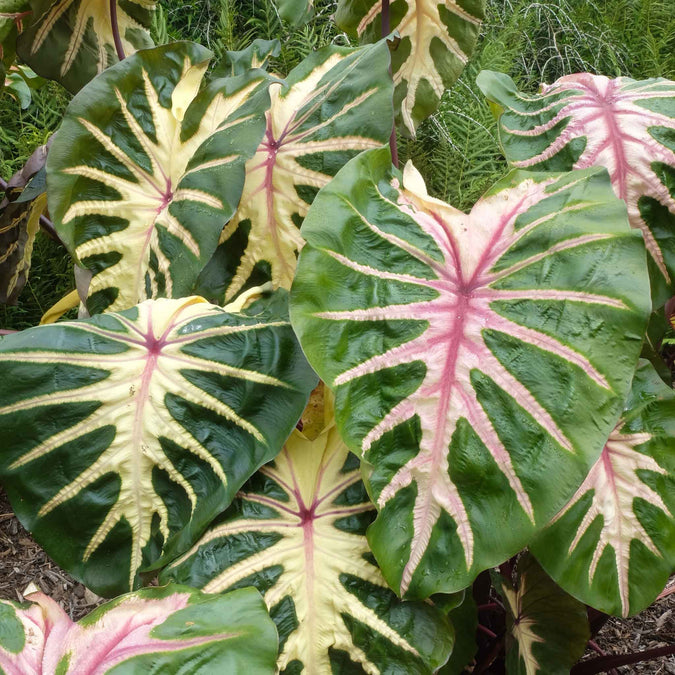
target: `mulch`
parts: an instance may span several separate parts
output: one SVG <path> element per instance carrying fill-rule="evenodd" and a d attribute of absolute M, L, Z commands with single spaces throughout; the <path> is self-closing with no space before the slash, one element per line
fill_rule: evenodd
<path fill-rule="evenodd" d="M 18 601 L 23 601 L 22 593 L 31 582 L 59 603 L 73 620 L 80 619 L 101 603 L 102 599 L 95 595 L 57 566 L 41 549 L 17 520 L 5 495 L 0 488 L 0 598 Z M 658 601 L 636 616 L 626 619 L 610 619 L 595 638 L 596 646 L 606 654 L 621 654 L 675 644 L 675 592 Z M 675 657 L 671 656 L 639 664 L 619 668 L 615 671 L 623 675 L 631 673 L 649 675 L 675 675 Z M 598 656 L 597 652 L 589 650 L 584 658 L 592 658 Z M 670 583 L 675 589 L 675 576 Z"/>

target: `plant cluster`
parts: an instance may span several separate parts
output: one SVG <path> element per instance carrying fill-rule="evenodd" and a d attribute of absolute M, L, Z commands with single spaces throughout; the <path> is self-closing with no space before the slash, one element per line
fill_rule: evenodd
<path fill-rule="evenodd" d="M 20 520 L 58 564 L 109 602 L 76 624 L 35 588 L 24 604 L 0 600 L 0 671 L 10 673 L 195 672 L 317 674 L 487 672 L 501 662 L 508 673 L 592 673 L 655 655 L 648 653 L 575 665 L 602 619 L 637 613 L 656 599 L 675 566 L 675 394 L 660 352 L 675 276 L 675 82 L 574 74 L 526 95 L 505 75 L 484 70 L 475 81 L 499 118 L 500 144 L 510 168 L 466 213 L 429 195 L 423 176 L 411 162 L 398 168 L 396 132 L 411 139 L 460 75 L 474 47 L 485 10 L 484 0 L 340 0 L 334 20 L 360 47 L 331 45 L 311 52 L 283 78 L 273 68 L 283 54 L 279 40 L 257 39 L 241 50 L 224 50 L 214 68 L 210 50 L 190 40 L 154 45 L 153 36 L 167 39 L 171 22 L 157 23 L 155 0 L 0 0 L 0 41 L 9 83 L 19 97 L 36 77 L 58 81 L 74 94 L 58 131 L 7 184 L 0 210 L 0 301 L 14 303 L 27 280 L 36 233 L 42 226 L 73 258 L 77 288 L 44 314 L 41 324 L 0 339 L 0 479 Z M 301 25 L 315 11 L 310 0 L 278 0 L 279 19 Z M 500 633 L 478 624 L 479 610 L 499 615 Z M 225 32 L 236 23 L 226 1 L 220 23 Z M 62 320 L 75 307 L 78 320 Z"/>

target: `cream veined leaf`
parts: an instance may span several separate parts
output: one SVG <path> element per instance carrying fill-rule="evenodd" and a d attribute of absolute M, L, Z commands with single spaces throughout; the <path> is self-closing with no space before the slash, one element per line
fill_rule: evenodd
<path fill-rule="evenodd" d="M 3 431 L 0 477 L 19 518 L 55 561 L 99 594 L 107 597 L 139 585 L 139 573 L 162 558 L 181 553 L 196 539 L 211 520 L 228 506 L 238 489 L 257 468 L 277 454 L 300 415 L 316 379 L 300 351 L 285 314 L 286 297 L 277 293 L 271 300 L 263 299 L 241 312 L 230 312 L 197 298 L 147 301 L 125 312 L 106 314 L 82 321 L 45 325 L 10 335 L 0 340 L 0 378 L 14 384 L 0 392 L 0 427 Z"/>
<path fill-rule="evenodd" d="M 268 76 L 258 69 L 236 77 L 215 79 L 204 85 L 202 80 L 211 54 L 197 44 L 182 42 L 140 52 L 124 60 L 92 81 L 73 99 L 51 149 L 47 165 L 49 208 L 58 232 L 80 264 L 93 272 L 88 301 L 89 312 L 126 309 L 147 298 L 189 296 L 198 274 L 215 251 L 222 228 L 235 211 L 243 189 L 245 160 L 254 153 L 265 128 L 264 113 L 270 101 L 264 85 Z"/>
<path fill-rule="evenodd" d="M 650 308 L 644 246 L 640 235 L 628 227 L 623 203 L 614 196 L 605 170 L 597 169 L 558 174 L 512 172 L 488 191 L 467 215 L 428 195 L 421 177 L 410 163 L 403 174 L 392 172 L 389 149 L 367 151 L 348 164 L 316 198 L 301 229 L 305 240 L 291 294 L 291 320 L 306 355 L 321 378 L 336 391 L 337 424 L 347 444 L 371 466 L 366 480 L 380 514 L 368 531 L 369 542 L 388 583 L 407 597 L 418 598 L 465 589 L 479 572 L 515 554 L 553 517 L 582 481 L 618 419 L 637 361 Z"/>
<path fill-rule="evenodd" d="M 667 581 L 675 562 L 675 394 L 661 380 L 651 365 L 643 360 L 637 371 L 622 417 L 606 443 L 601 455 L 574 496 L 555 518 L 552 523 L 531 545 L 531 550 L 547 571 L 563 588 L 586 603 L 605 612 L 624 616 L 637 613 L 652 603 Z"/>
<path fill-rule="evenodd" d="M 270 85 L 271 105 L 266 115 L 266 132 L 255 154 L 247 163 L 244 189 L 239 209 L 222 233 L 217 252 L 200 276 L 197 292 L 212 301 L 230 300 L 243 288 L 269 280 L 277 287 L 290 288 L 295 271 L 298 252 L 304 243 L 299 228 L 316 193 L 327 184 L 343 165 L 361 151 L 382 146 L 391 134 L 393 115 L 391 104 L 392 84 L 388 74 L 389 56 L 386 44 L 382 41 L 378 44 L 358 49 L 328 47 L 312 54 L 291 72 L 286 80 Z"/>
<path fill-rule="evenodd" d="M 517 582 L 515 587 L 509 579 L 495 575 L 494 584 L 501 594 L 507 611 L 506 668 L 509 675 L 568 675 L 571 668 L 583 655 L 590 636 L 586 608 L 583 604 L 566 593 L 549 578 L 530 554 L 525 554 L 519 559 L 517 567 Z"/>
<path fill-rule="evenodd" d="M 125 595 L 99 607 L 76 624 L 55 601 L 39 592 L 29 593 L 24 605 L 0 599 L 0 672 L 15 675 L 103 675 L 107 673 L 209 672 L 230 674 L 247 672 L 253 675 L 273 675 L 277 649 L 276 631 L 259 593 L 252 589 L 239 590 L 226 595 L 210 596 L 186 587 L 173 585 L 163 588 L 150 588 Z M 195 671 L 195 662 L 204 667 Z"/>
<path fill-rule="evenodd" d="M 485 10 L 485 0 L 401 0 L 390 5 L 390 28 L 398 34 L 400 40 L 392 50 L 392 69 L 395 88 L 394 97 L 397 123 L 402 131 L 414 138 L 417 125 L 437 109 L 442 93 L 457 80 L 474 49 Z M 335 23 L 349 34 L 360 38 L 362 42 L 373 42 L 382 38 L 382 0 L 339 0 Z"/>
<path fill-rule="evenodd" d="M 89 81 L 110 66 L 118 62 L 111 21 L 110 0 L 29 0 L 33 18 L 28 28 L 20 35 L 17 46 L 19 56 L 39 75 L 59 82 L 73 93 L 77 92 Z M 128 56 L 138 50 L 152 47 L 153 43 L 148 31 L 156 5 L 156 0 L 117 0 L 117 20 L 124 53 Z"/>
<path fill-rule="evenodd" d="M 349 453 L 335 428 L 330 403 L 323 408 L 313 397 L 303 417 L 303 432 L 294 431 L 280 455 L 270 464 L 263 467 L 244 487 L 230 508 L 183 557 L 162 572 L 161 580 L 180 580 L 214 593 L 252 585 L 261 591 L 280 634 L 281 648 L 278 663 L 279 672 L 335 675 L 388 673 L 394 670 L 411 674 L 431 673 L 447 659 L 452 646 L 452 630 L 443 613 L 425 602 L 402 603 L 390 590 L 372 558 L 364 533 L 375 513 L 361 480 L 358 459 Z"/>
<path fill-rule="evenodd" d="M 566 76 L 549 85 L 543 85 L 540 95 L 527 95 L 520 92 L 507 75 L 484 70 L 476 80 L 484 94 L 503 109 L 499 122 L 501 143 L 507 160 L 517 168 L 560 171 L 603 165 L 609 172 L 615 194 L 626 202 L 631 226 L 640 230 L 645 240 L 655 309 L 661 306 L 675 293 L 675 239 L 672 235 L 675 227 L 675 82 L 663 79 L 635 80 L 625 77 L 613 79 L 584 73 Z"/>

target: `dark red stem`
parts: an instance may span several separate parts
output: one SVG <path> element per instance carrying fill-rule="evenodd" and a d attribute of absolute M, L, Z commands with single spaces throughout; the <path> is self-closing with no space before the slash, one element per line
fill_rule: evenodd
<path fill-rule="evenodd" d="M 385 38 L 390 34 L 390 0 L 382 0 L 381 23 L 382 21 L 382 37 Z M 398 168 L 399 164 L 395 122 L 394 124 L 389 142 L 393 165 Z M 390 66 L 389 71 L 391 76 L 392 71 Z"/>
<path fill-rule="evenodd" d="M 588 645 L 591 649 L 597 653 L 602 656 L 607 656 L 606 652 L 593 640 L 589 640 Z M 619 675 L 618 671 L 613 668 L 608 671 L 608 675 Z"/>
<path fill-rule="evenodd" d="M 672 584 L 674 585 L 668 586 L 657 596 L 656 601 L 658 601 L 674 593 L 675 593 L 675 583 Z M 675 299 L 674 297 L 669 303 L 670 302 Z"/>
<path fill-rule="evenodd" d="M 492 639 L 496 639 L 497 635 L 487 627 L 482 625 L 483 624 L 478 624 L 477 628 L 482 632 Z"/>
<path fill-rule="evenodd" d="M 666 646 L 629 654 L 603 656 L 578 664 L 572 668 L 571 675 L 594 675 L 605 672 L 618 667 L 655 659 L 661 657 L 675 654 L 675 645 L 668 645 Z"/>
<path fill-rule="evenodd" d="M 110 0 L 110 5 L 111 27 L 112 32 L 117 55 L 120 61 L 125 60 L 125 55 L 119 31 L 117 12 L 117 0 Z"/>

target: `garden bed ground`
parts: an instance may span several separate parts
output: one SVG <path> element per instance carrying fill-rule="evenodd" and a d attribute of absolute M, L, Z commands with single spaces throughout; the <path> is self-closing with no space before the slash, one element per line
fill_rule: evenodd
<path fill-rule="evenodd" d="M 0 489 L 0 599 L 23 600 L 22 592 L 32 582 L 48 595 L 57 601 L 73 619 L 77 620 L 88 613 L 101 602 L 100 598 L 92 593 L 62 570 L 46 555 L 17 520 L 4 493 Z M 611 619 L 602 629 L 596 638 L 597 646 L 608 654 L 620 654 L 675 644 L 675 592 L 659 601 L 637 616 L 625 620 Z M 666 657 L 649 662 L 620 668 L 617 672 L 623 674 L 634 673 L 656 675 L 675 675 L 675 657 Z M 598 655 L 589 650 L 587 657 L 591 658 Z M 675 586 L 675 577 L 670 582 Z"/>

